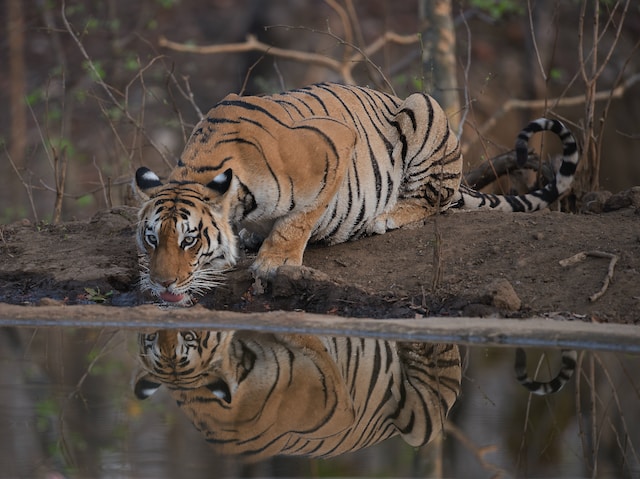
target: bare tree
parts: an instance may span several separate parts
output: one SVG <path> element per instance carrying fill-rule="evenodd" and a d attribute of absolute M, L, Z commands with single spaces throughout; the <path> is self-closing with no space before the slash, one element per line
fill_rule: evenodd
<path fill-rule="evenodd" d="M 455 32 L 452 17 L 452 0 L 421 0 L 419 5 L 420 11 L 420 18 L 427 23 L 423 40 L 423 63 L 425 71 L 424 85 L 426 92 L 433 96 L 444 109 L 454 130 L 459 122 L 460 104 L 456 71 Z"/>
<path fill-rule="evenodd" d="M 19 167 L 23 165 L 26 147 L 26 126 L 27 122 L 25 100 L 26 77 L 24 51 L 24 38 L 25 26 L 21 0 L 10 0 L 6 2 L 8 42 L 9 48 L 9 93 L 11 124 L 9 154 L 14 164 Z"/>

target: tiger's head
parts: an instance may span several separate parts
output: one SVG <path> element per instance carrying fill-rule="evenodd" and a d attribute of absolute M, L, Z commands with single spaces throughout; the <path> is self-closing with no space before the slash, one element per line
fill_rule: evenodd
<path fill-rule="evenodd" d="M 351 426 L 354 421 L 353 404 L 346 385 L 337 366 L 317 337 L 305 335 L 282 334 L 278 335 L 246 331 L 215 332 L 162 330 L 151 333 L 139 333 L 139 352 L 143 370 L 135 380 L 134 393 L 140 399 L 146 399 L 164 385 L 181 409 L 212 445 L 225 454 L 239 454 L 254 459 L 282 453 L 298 437 L 321 439 L 340 433 Z"/>
<path fill-rule="evenodd" d="M 135 190 L 145 202 L 140 210 L 137 232 L 137 242 L 141 257 L 141 287 L 166 302 L 184 305 L 192 304 L 192 294 L 199 294 L 221 283 L 221 273 L 234 265 L 237 258 L 237 241 L 228 219 L 228 208 L 225 202 L 218 199 L 229 190 L 233 177 L 231 169 L 221 173 L 206 185 L 190 182 L 171 182 L 163 184 L 155 173 L 144 167 L 136 171 Z"/>
<path fill-rule="evenodd" d="M 216 352 L 223 341 L 226 333 L 203 331 L 183 331 L 161 330 L 150 333 L 140 333 L 138 337 L 139 355 L 143 369 L 140 376 L 136 380 L 134 392 L 139 399 L 145 399 L 155 393 L 158 388 L 165 384 L 168 388 L 183 389 L 194 389 L 204 386 L 214 395 L 222 399 L 228 399 L 230 393 L 226 382 L 214 374 L 219 365 L 220 357 L 216 357 Z"/>

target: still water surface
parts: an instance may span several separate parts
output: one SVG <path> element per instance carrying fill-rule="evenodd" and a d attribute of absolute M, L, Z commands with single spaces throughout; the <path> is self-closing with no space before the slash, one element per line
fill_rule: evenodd
<path fill-rule="evenodd" d="M 0 329 L 0 431 L 0 478 L 166 478 L 267 477 L 640 477 L 640 430 L 636 427 L 640 420 L 640 356 L 618 353 L 580 351 L 575 375 L 561 392 L 544 397 L 532 396 L 516 381 L 513 369 L 513 348 L 460 347 L 460 393 L 457 399 L 439 397 L 439 410 L 428 409 L 435 431 L 449 402 L 454 403 L 441 435 L 436 433 L 427 446 L 413 447 L 409 435 L 396 435 L 378 444 L 328 459 L 296 457 L 269 457 L 249 463 L 221 453 L 206 441 L 223 429 L 238 432 L 211 410 L 200 416 L 188 411 L 185 383 L 172 389 L 165 384 L 141 401 L 134 392 L 147 350 L 136 332 L 89 328 L 48 328 L 5 327 Z M 401 381 L 394 379 L 376 386 L 372 370 L 393 370 L 396 344 L 354 339 L 349 354 L 351 368 L 357 365 L 366 380 L 345 383 L 343 393 L 350 398 L 350 406 L 329 406 L 342 412 L 364 410 L 360 397 L 380 397 L 375 389 L 397 391 Z M 418 388 L 412 404 L 429 403 L 430 391 L 455 391 L 455 369 L 449 361 L 420 361 L 415 351 L 431 354 L 431 344 L 400 353 L 401 362 L 427 373 L 414 383 L 424 382 L 428 387 Z M 215 367 L 233 371 L 234 377 L 250 378 L 259 385 L 243 392 L 245 398 L 259 398 L 260 379 L 269 376 L 271 367 L 264 354 L 238 351 L 242 344 L 253 351 L 260 347 L 239 334 L 243 341 L 227 345 L 223 358 L 237 353 L 238 361 L 223 365 L 214 359 Z M 304 393 L 312 373 L 302 370 L 302 387 L 291 389 L 296 373 L 291 365 L 284 394 L 289 413 L 275 413 L 277 426 L 283 426 L 297 414 L 289 408 L 299 405 L 306 420 L 331 402 L 325 397 L 321 404 L 309 404 L 317 396 Z M 229 407 L 242 391 L 226 375 L 223 382 L 208 380 L 213 407 Z M 547 379 L 559 369 L 558 351 L 528 350 L 530 373 L 539 365 L 540 376 Z M 319 351 L 298 339 L 293 341 L 304 354 L 284 362 L 297 367 Z M 274 341 L 292 351 L 292 341 L 268 334 L 265 350 L 272 351 Z M 380 364 L 368 363 L 376 347 L 387 352 Z M 389 400 L 409 409 L 400 392 Z M 313 342 L 331 349 L 331 337 Z M 346 362 L 336 365 L 339 375 L 346 376 Z M 325 435 L 333 439 L 342 433 L 340 427 Z M 369 417 L 361 430 L 370 432 L 372 421 Z M 319 390 L 328 391 L 335 387 L 323 382 Z M 445 373 L 435 373 L 434 365 L 445 367 Z M 548 360 L 538 361 L 545 352 Z"/>

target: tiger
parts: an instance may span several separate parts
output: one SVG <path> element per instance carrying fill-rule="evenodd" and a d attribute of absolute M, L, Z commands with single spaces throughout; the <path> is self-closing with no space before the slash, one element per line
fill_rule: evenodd
<path fill-rule="evenodd" d="M 569 349 L 561 349 L 561 367 L 557 375 L 550 380 L 545 382 L 531 379 L 527 373 L 526 364 L 526 352 L 521 348 L 516 348 L 514 367 L 517 381 L 532 394 L 542 396 L 558 392 L 563 389 L 572 377 L 576 367 L 578 351 Z"/>
<path fill-rule="evenodd" d="M 141 287 L 168 303 L 189 304 L 195 295 L 224 282 L 224 272 L 238 262 L 239 245 L 259 249 L 250 269 L 255 278 L 269 281 L 283 265 L 301 266 L 308 242 L 335 244 L 395 229 L 448 209 L 489 209 L 510 212 L 531 212 L 547 206 L 570 189 L 579 158 L 576 140 L 570 130 L 557 120 L 541 118 L 530 123 L 517 135 L 516 152 L 520 164 L 526 161 L 529 139 L 537 132 L 550 130 L 562 140 L 563 159 L 555 181 L 536 191 L 518 196 L 483 194 L 461 184 L 462 160 L 460 144 L 439 104 L 431 96 L 417 92 L 404 99 L 365 87 L 323 83 L 269 96 L 226 96 L 196 125 L 166 183 L 146 166 L 136 169 L 134 188 L 142 201 L 136 237 L 142 260 Z"/>
<path fill-rule="evenodd" d="M 179 407 L 217 452 L 242 457 L 251 462 L 279 455 L 327 458 L 369 447 L 398 434 L 413 447 L 425 445 L 441 432 L 446 417 L 459 396 L 461 383 L 461 363 L 459 348 L 453 344 L 438 344 L 395 342 L 373 339 L 292 334 L 273 334 L 251 331 L 189 331 L 162 330 L 138 335 L 139 355 L 143 367 L 134 384 L 136 398 L 147 399 L 163 385 Z"/>

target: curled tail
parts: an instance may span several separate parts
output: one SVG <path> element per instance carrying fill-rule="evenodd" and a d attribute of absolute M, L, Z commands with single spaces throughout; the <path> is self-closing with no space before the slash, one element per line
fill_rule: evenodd
<path fill-rule="evenodd" d="M 453 200 L 451 207 L 466 209 L 492 209 L 509 212 L 530 212 L 545 208 L 570 189 L 577 167 L 579 156 L 577 143 L 572 133 L 562 122 L 553 119 L 539 118 L 528 125 L 518 134 L 515 148 L 518 165 L 525 165 L 528 153 L 528 142 L 535 133 L 542 131 L 551 131 L 559 137 L 563 145 L 563 157 L 561 165 L 554 182 L 547 185 L 545 187 L 524 195 L 502 195 L 484 194 L 462 185 Z"/>
<path fill-rule="evenodd" d="M 517 347 L 515 358 L 515 371 L 517 380 L 533 394 L 540 395 L 545 395 L 557 392 L 562 389 L 572 376 L 576 368 L 577 354 L 576 350 L 561 350 L 561 357 L 562 365 L 558 374 L 554 378 L 547 382 L 536 381 L 529 378 L 526 368 L 526 354 L 523 349 Z"/>

